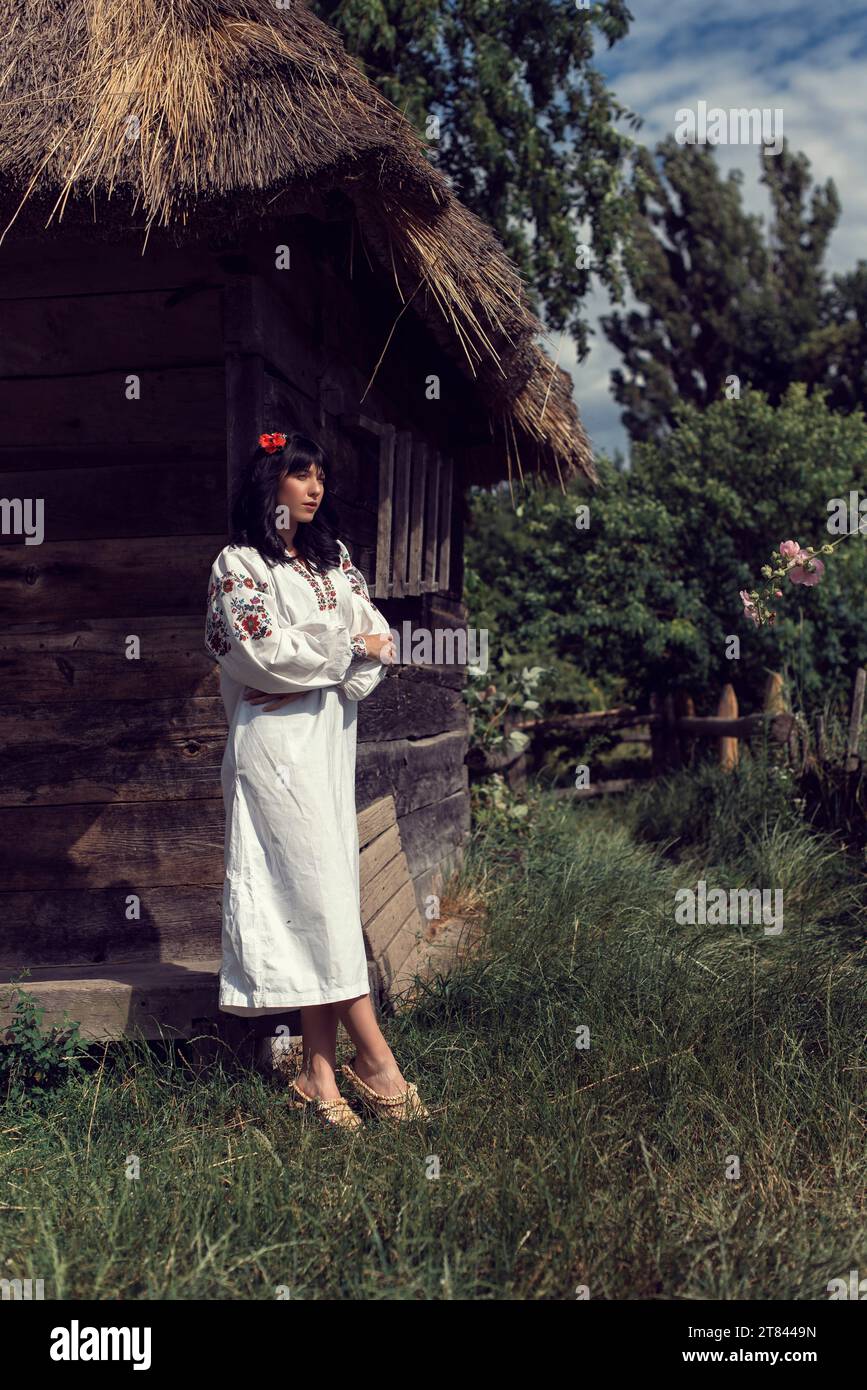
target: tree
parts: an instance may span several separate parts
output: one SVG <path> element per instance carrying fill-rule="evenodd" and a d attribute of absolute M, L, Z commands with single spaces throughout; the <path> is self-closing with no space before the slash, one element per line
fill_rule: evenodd
<path fill-rule="evenodd" d="M 834 538 L 826 530 L 829 500 L 867 491 L 867 425 L 860 411 L 847 416 L 830 411 L 820 390 L 809 397 L 803 384 L 795 384 L 774 408 L 763 394 L 748 390 L 741 400 L 720 400 L 704 410 L 690 404 L 680 406 L 673 430 L 662 440 L 637 445 L 630 470 L 622 473 L 600 460 L 600 487 L 590 496 L 590 528 L 575 528 L 575 506 L 589 500 L 577 484 L 565 496 L 551 489 L 530 488 L 516 515 L 507 494 L 476 498 L 467 540 L 467 598 L 473 624 L 488 627 L 490 660 L 496 668 L 504 648 L 520 662 L 545 666 L 552 674 L 546 694 L 593 708 L 623 697 L 644 704 L 651 692 L 679 686 L 694 694 L 698 708 L 711 713 L 722 684 L 733 681 L 744 704 L 758 708 L 767 670 L 788 669 L 800 700 L 809 707 L 850 686 L 855 668 L 867 660 L 867 541 L 856 535 L 830 557 L 821 584 L 806 591 L 787 584 L 775 626 L 756 630 L 744 618 L 738 591 L 754 586 L 760 569 L 783 539 L 817 547 Z M 734 660 L 726 653 L 730 636 L 740 637 L 740 656 Z"/>
<path fill-rule="evenodd" d="M 631 15 L 623 0 L 608 0 L 585 12 L 568 0 L 364 0 L 313 0 L 313 10 L 339 31 L 368 76 L 405 113 L 428 143 L 432 161 L 448 176 L 458 197 L 494 228 L 523 272 L 536 308 L 553 328 L 572 332 L 582 356 L 587 348 L 587 328 L 580 311 L 594 271 L 618 300 L 623 290 L 619 253 L 630 224 L 630 192 L 625 181 L 632 139 L 614 125 L 621 117 L 635 129 L 641 122 L 615 99 L 592 64 L 597 37 L 610 47 L 627 33 Z M 582 241 L 591 247 L 591 264 L 582 264 L 578 248 Z"/>
<path fill-rule="evenodd" d="M 624 408 L 623 421 L 633 440 L 659 439 L 673 427 L 679 402 L 689 402 L 704 408 L 720 398 L 730 377 L 765 393 L 775 404 L 792 381 L 809 379 L 811 367 L 806 345 L 826 321 L 827 311 L 823 260 L 830 235 L 839 217 L 840 205 L 833 182 L 811 192 L 808 160 L 785 146 L 777 157 L 761 149 L 762 182 L 770 191 L 773 213 L 766 241 L 760 219 L 743 211 L 740 170 L 721 178 L 713 148 L 678 144 L 672 137 L 651 151 L 639 150 L 634 161 L 637 216 L 627 268 L 632 291 L 642 308 L 604 317 L 603 330 L 624 358 L 624 369 L 612 372 L 614 396 Z"/>

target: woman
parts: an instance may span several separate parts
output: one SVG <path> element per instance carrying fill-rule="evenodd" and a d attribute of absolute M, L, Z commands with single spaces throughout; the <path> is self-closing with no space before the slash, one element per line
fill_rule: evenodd
<path fill-rule="evenodd" d="M 298 1108 L 310 1108 L 324 1124 L 354 1129 L 362 1123 L 338 1090 L 335 1073 L 337 1023 L 341 1021 L 355 1044 L 356 1056 L 342 1070 L 350 1086 L 374 1113 L 394 1120 L 428 1116 L 414 1085 L 404 1079 L 378 1027 L 370 997 L 361 919 L 355 779 L 357 702 L 374 692 L 395 654 L 386 619 L 371 602 L 365 581 L 335 533 L 334 518 L 325 499 L 323 454 L 315 442 L 299 434 L 263 434 L 232 507 L 231 540 L 211 566 L 205 646 L 220 664 L 221 691 L 230 728 L 221 772 L 226 818 L 220 1009 L 247 1016 L 301 1009 L 304 1063 L 293 1085 Z"/>

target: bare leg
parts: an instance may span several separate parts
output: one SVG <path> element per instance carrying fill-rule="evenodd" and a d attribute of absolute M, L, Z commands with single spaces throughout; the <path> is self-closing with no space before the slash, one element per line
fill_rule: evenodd
<path fill-rule="evenodd" d="M 338 1099 L 340 1094 L 335 1077 L 337 1017 L 332 1004 L 300 1008 L 303 1042 L 303 1056 L 302 1067 L 297 1076 L 298 1085 L 308 1096 L 331 1100 Z"/>
<path fill-rule="evenodd" d="M 337 1002 L 330 1006 L 335 1012 L 335 1020 L 340 1019 L 355 1045 L 357 1053 L 351 1066 L 358 1076 L 380 1094 L 388 1096 L 399 1095 L 406 1089 L 406 1083 L 392 1053 L 379 1028 L 369 994 L 352 1000 Z"/>

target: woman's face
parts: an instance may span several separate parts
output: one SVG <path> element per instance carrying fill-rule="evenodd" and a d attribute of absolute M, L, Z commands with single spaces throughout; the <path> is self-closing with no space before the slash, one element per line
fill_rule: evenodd
<path fill-rule="evenodd" d="M 313 520 L 324 495 L 324 474 L 312 464 L 304 473 L 284 474 L 278 485 L 276 497 L 278 509 L 278 526 L 282 523 L 287 513 L 292 522 L 303 523 Z M 280 508 L 287 509 L 281 512 Z"/>

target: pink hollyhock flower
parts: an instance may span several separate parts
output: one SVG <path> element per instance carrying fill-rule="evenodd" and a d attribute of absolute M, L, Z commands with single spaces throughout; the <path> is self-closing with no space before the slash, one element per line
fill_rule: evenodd
<path fill-rule="evenodd" d="M 753 621 L 756 626 L 759 626 L 760 621 L 757 609 L 754 601 L 746 590 L 741 590 L 740 595 L 744 608 L 744 615 Z"/>
<path fill-rule="evenodd" d="M 801 561 L 805 562 L 810 561 L 813 566 L 812 570 L 808 570 L 801 564 L 796 565 L 789 570 L 787 574 L 788 579 L 795 584 L 802 584 L 808 586 L 814 586 L 820 581 L 825 568 L 823 561 L 816 556 L 809 556 L 806 551 L 801 551 L 797 557 Z"/>
<path fill-rule="evenodd" d="M 781 542 L 779 549 L 781 556 L 785 559 L 792 559 L 799 558 L 802 552 L 799 543 L 792 540 Z"/>

